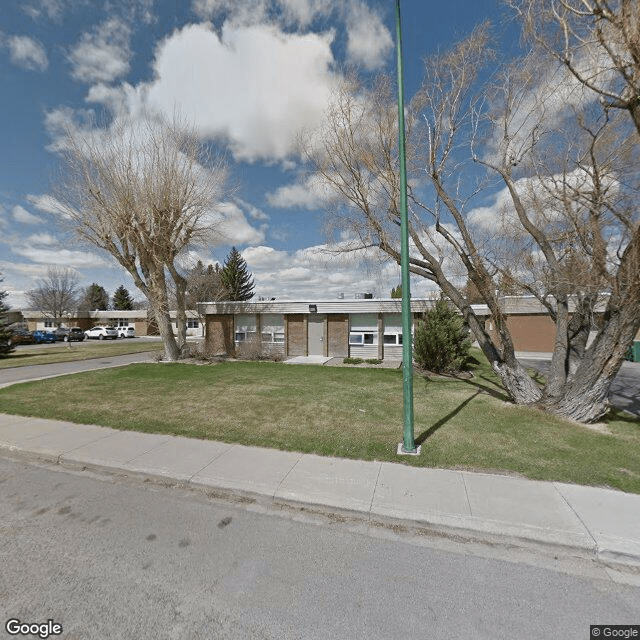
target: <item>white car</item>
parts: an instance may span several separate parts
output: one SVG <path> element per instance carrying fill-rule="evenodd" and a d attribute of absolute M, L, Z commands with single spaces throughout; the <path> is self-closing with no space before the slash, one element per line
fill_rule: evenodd
<path fill-rule="evenodd" d="M 114 340 L 118 338 L 118 331 L 112 326 L 96 326 L 84 332 L 87 339 L 97 339 L 101 340 L 108 339 L 112 339 Z"/>
<path fill-rule="evenodd" d="M 134 328 L 132 327 L 118 327 L 117 331 L 118 333 L 118 337 L 123 338 L 134 338 L 136 337 Z"/>

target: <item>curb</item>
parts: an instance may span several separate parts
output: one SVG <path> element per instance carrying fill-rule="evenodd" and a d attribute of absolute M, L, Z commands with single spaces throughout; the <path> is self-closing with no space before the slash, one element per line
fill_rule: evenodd
<path fill-rule="evenodd" d="M 63 454 L 55 455 L 30 451 L 11 445 L 0 445 L 0 453 L 11 459 L 58 465 L 62 468 L 78 472 L 86 471 L 105 476 L 118 476 L 170 487 L 176 487 L 202 492 L 210 498 L 247 506 L 257 505 L 271 509 L 285 509 L 312 515 L 327 517 L 335 521 L 356 523 L 377 528 L 386 528 L 398 532 L 414 533 L 443 539 L 462 544 L 473 543 L 542 553 L 548 556 L 562 555 L 595 562 L 615 570 L 626 570 L 635 573 L 640 572 L 640 554 L 620 552 L 598 546 L 597 542 L 589 534 L 590 542 L 579 541 L 576 536 L 557 531 L 551 532 L 539 527 L 507 525 L 496 521 L 450 515 L 403 517 L 377 512 L 373 508 L 361 509 L 335 506 L 320 501 L 314 502 L 290 494 L 286 497 L 239 488 L 226 487 L 189 478 L 179 478 L 164 474 L 147 472 L 76 460 L 65 460 Z"/>

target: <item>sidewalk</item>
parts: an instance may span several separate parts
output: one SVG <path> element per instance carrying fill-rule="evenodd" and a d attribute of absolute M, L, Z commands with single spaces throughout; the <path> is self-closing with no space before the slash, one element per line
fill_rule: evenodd
<path fill-rule="evenodd" d="M 0 414 L 0 455 L 54 462 L 69 467 L 135 475 L 212 490 L 223 496 L 241 496 L 248 500 L 347 514 L 371 523 L 403 523 L 446 536 L 498 544 L 544 547 L 551 551 L 620 565 L 640 567 L 640 496 L 612 490 L 470 472 L 410 467 L 402 464 L 341 459 L 170 436 L 113 430 L 108 428 Z"/>

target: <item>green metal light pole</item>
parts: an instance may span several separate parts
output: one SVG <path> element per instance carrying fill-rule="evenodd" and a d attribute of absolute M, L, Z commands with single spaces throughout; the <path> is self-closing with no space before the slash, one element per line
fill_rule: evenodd
<path fill-rule="evenodd" d="M 404 416 L 404 434 L 402 446 L 398 448 L 398 453 L 417 453 L 414 437 L 413 392 L 413 377 L 411 319 L 409 261 L 409 246 L 407 192 L 406 162 L 404 110 L 404 99 L 400 0 L 396 0 L 397 64 L 399 140 L 400 188 L 401 236 L 401 271 L 402 293 L 402 324 L 403 346 L 403 394 Z"/>

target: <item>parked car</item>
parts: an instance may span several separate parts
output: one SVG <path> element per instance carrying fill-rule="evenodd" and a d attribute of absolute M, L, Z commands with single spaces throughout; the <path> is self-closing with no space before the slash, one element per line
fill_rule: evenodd
<path fill-rule="evenodd" d="M 77 327 L 73 327 L 65 330 L 66 332 L 62 339 L 62 340 L 66 342 L 75 341 L 84 341 L 85 337 L 85 332 L 81 328 Z"/>
<path fill-rule="evenodd" d="M 69 332 L 69 328 L 65 327 L 57 327 L 53 332 L 56 337 L 56 340 L 61 341 L 65 340 L 64 339 L 66 335 L 67 336 Z"/>
<path fill-rule="evenodd" d="M 84 332 L 87 339 L 97 339 L 101 340 L 108 339 L 112 339 L 114 340 L 118 338 L 118 331 L 112 326 L 96 326 Z"/>
<path fill-rule="evenodd" d="M 134 338 L 136 337 L 134 328 L 132 327 L 118 327 L 117 332 L 118 330 L 118 336 L 121 338 Z"/>
<path fill-rule="evenodd" d="M 11 330 L 10 344 L 33 344 L 35 340 L 32 333 L 25 329 L 16 328 Z"/>
<path fill-rule="evenodd" d="M 56 337 L 54 333 L 41 330 L 37 330 L 32 333 L 33 338 L 36 343 L 52 343 L 56 342 Z"/>

